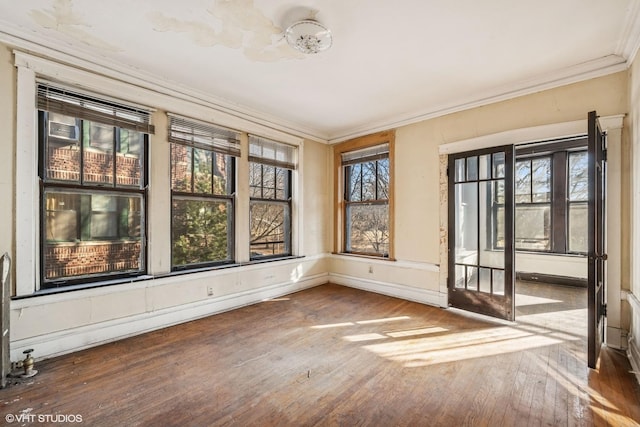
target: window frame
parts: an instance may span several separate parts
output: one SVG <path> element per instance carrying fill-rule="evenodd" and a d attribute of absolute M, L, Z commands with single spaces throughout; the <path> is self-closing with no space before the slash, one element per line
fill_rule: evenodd
<path fill-rule="evenodd" d="M 249 261 L 263 261 L 293 257 L 293 230 L 294 226 L 293 209 L 293 186 L 294 172 L 297 167 L 296 156 L 299 148 L 288 144 L 254 135 L 249 135 L 249 153 L 248 164 L 249 182 L 248 186 L 249 192 L 248 196 L 249 202 L 248 210 Z M 251 217 L 252 205 L 269 204 L 285 207 L 285 213 L 284 236 L 283 241 L 252 243 Z M 252 245 L 278 243 L 284 244 L 284 252 L 270 255 L 253 255 Z M 274 176 L 273 181 L 273 197 L 265 196 L 265 167 L 272 167 Z M 282 171 L 286 181 L 284 185 L 284 197 L 278 199 L 278 192 L 277 181 L 278 171 Z M 252 166 L 260 165 L 260 186 L 251 185 Z M 264 146 L 268 146 L 274 150 L 274 158 L 266 157 L 257 152 L 258 148 L 262 151 Z M 260 188 L 260 197 L 252 197 L 252 188 Z M 283 150 L 280 160 L 277 153 L 279 149 Z"/>
<path fill-rule="evenodd" d="M 334 254 L 361 256 L 385 260 L 395 260 L 394 255 L 394 168 L 395 158 L 394 154 L 395 140 L 395 130 L 391 130 L 356 138 L 333 146 L 334 155 Z M 388 179 L 388 225 L 389 235 L 388 250 L 387 254 L 369 252 L 365 253 L 347 251 L 347 247 L 349 236 L 346 228 L 347 224 L 347 210 L 349 203 L 344 199 L 347 186 L 345 166 L 343 165 L 342 156 L 347 153 L 374 147 L 388 143 L 389 174 Z"/>
<path fill-rule="evenodd" d="M 117 184 L 117 156 L 122 127 L 116 126 L 117 123 L 104 123 L 100 117 L 84 118 L 67 115 L 75 120 L 77 132 L 76 139 L 79 151 L 78 182 L 73 182 L 56 179 L 50 179 L 46 177 L 47 160 L 50 138 L 60 139 L 49 134 L 50 124 L 49 116 L 53 111 L 42 110 L 43 105 L 39 102 L 36 106 L 37 120 L 37 178 L 39 182 L 38 204 L 39 208 L 39 281 L 41 290 L 53 290 L 70 287 L 81 284 L 89 286 L 98 286 L 103 283 L 147 275 L 148 262 L 146 249 L 148 236 L 147 223 L 148 182 L 149 134 L 138 130 L 143 136 L 140 154 L 140 183 L 136 186 Z M 51 192 L 85 195 L 103 195 L 113 197 L 125 197 L 133 195 L 141 198 L 140 227 L 140 237 L 132 241 L 139 241 L 140 247 L 139 261 L 141 265 L 137 270 L 93 273 L 51 279 L 47 279 L 46 254 L 48 246 L 46 236 L 47 209 L 46 204 L 46 193 Z M 85 152 L 88 148 L 84 136 L 84 126 L 95 123 L 113 129 L 112 145 L 113 179 L 111 183 L 87 181 L 85 177 Z M 91 96 L 82 95 L 83 99 L 99 104 L 110 105 L 108 101 L 101 100 L 99 95 Z M 90 239 L 85 241 L 105 242 L 128 241 L 114 238 L 105 238 L 101 239 Z M 76 224 L 79 231 L 82 227 L 82 219 Z M 76 241 L 83 241 L 79 234 Z M 118 108 L 127 108 L 119 104 Z M 76 215 L 81 216 L 79 211 Z"/>
<path fill-rule="evenodd" d="M 568 199 L 569 171 L 569 161 L 570 153 L 585 152 L 587 140 L 585 135 L 581 135 L 573 138 L 552 140 L 529 144 L 516 147 L 516 161 L 530 158 L 533 159 L 547 156 L 551 158 L 551 175 L 550 222 L 550 250 L 523 249 L 515 248 L 516 252 L 556 255 L 585 256 L 585 252 L 569 251 L 569 209 L 570 203 Z M 522 203 L 515 203 L 516 207 Z"/>
<path fill-rule="evenodd" d="M 239 137 L 239 132 L 169 113 L 169 128 L 168 132 L 170 181 L 171 206 L 170 237 L 170 259 L 171 271 L 181 272 L 206 268 L 235 264 L 236 252 L 236 235 L 235 226 L 237 187 L 237 159 L 240 153 L 239 139 L 233 140 L 229 139 L 227 144 L 221 140 L 225 138 Z M 182 264 L 178 265 L 174 264 L 174 258 L 175 244 L 174 239 L 175 211 L 174 200 L 201 201 L 226 204 L 231 207 L 227 214 L 227 258 Z M 185 147 L 190 151 L 190 191 L 177 190 L 173 189 L 173 155 L 174 145 Z M 196 150 L 205 151 L 211 155 L 211 193 L 196 192 L 195 165 Z M 227 174 L 229 180 L 227 194 L 216 194 L 215 189 L 215 171 L 217 156 L 225 156 L 230 170 Z M 180 128 L 185 128 L 185 132 L 175 131 Z M 201 142 L 210 139 L 210 144 Z"/>

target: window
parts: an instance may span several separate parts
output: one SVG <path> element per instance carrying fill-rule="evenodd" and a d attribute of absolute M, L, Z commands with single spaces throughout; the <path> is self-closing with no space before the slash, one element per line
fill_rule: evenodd
<path fill-rule="evenodd" d="M 39 161 L 39 177 L 41 181 L 41 262 L 42 288 L 52 288 L 80 282 L 87 282 L 140 274 L 146 272 L 145 251 L 146 152 L 149 134 L 154 131 L 149 122 L 149 112 L 42 83 L 38 85 Z"/>
<path fill-rule="evenodd" d="M 515 248 L 521 250 L 532 250 L 549 251 L 551 247 L 551 157 L 545 155 L 544 157 L 530 158 L 516 161 L 514 182 L 515 188 Z"/>
<path fill-rule="evenodd" d="M 587 197 L 588 197 L 586 140 L 582 138 L 569 140 L 518 149 L 515 165 L 515 249 L 519 250 L 555 253 L 567 253 L 584 254 L 587 250 Z"/>
<path fill-rule="evenodd" d="M 169 115 L 169 140 L 171 144 L 171 183 L 172 205 L 172 269 L 193 268 L 233 262 L 234 256 L 234 228 L 235 158 L 240 155 L 239 136 L 237 132 L 216 127 L 193 120 Z"/>
<path fill-rule="evenodd" d="M 587 228 L 587 216 L 588 208 L 587 204 L 588 196 L 587 163 L 588 155 L 586 151 L 568 153 L 568 175 L 567 202 L 568 208 L 567 246 L 569 252 L 586 253 L 588 249 L 587 244 L 588 229 Z"/>
<path fill-rule="evenodd" d="M 342 201 L 339 221 L 342 225 L 341 242 L 340 252 L 385 257 L 390 257 L 391 213 L 390 205 L 391 197 L 391 167 L 389 134 L 384 133 L 360 140 L 349 141 L 345 146 L 337 148 L 338 159 L 341 170 Z"/>
<path fill-rule="evenodd" d="M 287 256 L 292 254 L 291 243 L 291 232 L 292 224 L 291 219 L 292 199 L 291 195 L 292 173 L 296 166 L 295 157 L 295 147 L 251 135 L 249 139 L 250 150 L 249 161 L 250 213 L 250 256 L 251 260 L 273 257 Z"/>

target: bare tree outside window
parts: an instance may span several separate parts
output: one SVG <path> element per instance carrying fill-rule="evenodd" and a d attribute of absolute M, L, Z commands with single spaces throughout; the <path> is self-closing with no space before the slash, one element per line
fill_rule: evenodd
<path fill-rule="evenodd" d="M 515 220 L 515 249 L 519 250 L 558 253 L 585 254 L 587 249 L 587 237 L 588 185 L 587 176 L 588 154 L 584 147 L 587 142 L 583 139 L 571 139 L 544 146 L 545 154 L 539 154 L 534 150 L 526 150 L 516 158 L 514 172 Z M 504 188 L 496 188 L 493 218 L 494 229 L 500 231 L 504 213 Z M 493 246 L 497 249 L 502 248 L 504 244 L 502 235 L 498 231 L 495 235 Z"/>
<path fill-rule="evenodd" d="M 250 253 L 251 259 L 257 259 L 287 256 L 292 254 L 291 243 L 291 202 L 292 198 L 291 189 L 292 170 L 295 166 L 293 161 L 294 153 L 293 147 L 281 143 L 251 136 L 250 142 L 249 182 L 250 190 Z"/>
<path fill-rule="evenodd" d="M 531 159 L 517 160 L 515 167 L 515 248 L 521 250 L 528 250 L 549 251 L 551 247 L 551 157 L 540 157 Z"/>
<path fill-rule="evenodd" d="M 357 152 L 343 155 L 343 166 L 345 181 L 345 212 L 345 252 L 389 256 L 389 168 L 388 145 L 385 144 L 381 150 L 372 149 L 364 150 L 359 157 Z"/>

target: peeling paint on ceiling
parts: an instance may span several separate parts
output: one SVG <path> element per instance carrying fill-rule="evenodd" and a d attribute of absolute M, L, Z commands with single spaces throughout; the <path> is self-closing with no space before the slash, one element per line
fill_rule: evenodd
<path fill-rule="evenodd" d="M 240 49 L 249 60 L 259 62 L 270 62 L 291 59 L 301 59 L 305 56 L 290 48 L 284 40 L 283 30 L 256 8 L 252 0 L 231 1 L 227 0 L 215 0 L 206 10 L 215 22 L 202 22 L 190 20 L 182 20 L 168 16 L 157 10 L 149 13 L 148 17 L 155 31 L 185 33 L 198 46 L 207 47 L 222 46 L 232 49 Z"/>
<path fill-rule="evenodd" d="M 57 31 L 94 48 L 101 49 L 112 52 L 118 52 L 123 50 L 117 47 L 112 45 L 107 42 L 92 35 L 88 30 L 92 27 L 84 21 L 82 17 L 74 13 L 73 6 L 73 0 L 55 0 L 51 9 L 45 10 L 31 9 L 30 14 L 31 18 L 39 25 L 46 29 Z"/>
<path fill-rule="evenodd" d="M 337 141 L 500 100 L 626 69 L 639 48 L 640 0 L 540 0 L 533 2 L 515 2 L 511 0 L 411 0 L 396 2 L 385 0 L 324 1 L 320 0 L 275 1 L 271 0 L 29 0 L 0 0 L 0 44 L 27 51 L 69 63 L 79 60 L 129 76 L 182 93 L 265 123 L 324 140 Z M 329 51 L 316 55 L 304 55 L 287 45 L 282 30 L 297 20 L 317 16 L 318 20 L 330 28 L 336 41 Z"/>

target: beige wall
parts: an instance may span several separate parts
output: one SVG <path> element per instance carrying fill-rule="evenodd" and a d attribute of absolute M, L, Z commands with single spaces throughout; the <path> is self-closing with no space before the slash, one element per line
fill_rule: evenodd
<path fill-rule="evenodd" d="M 629 245 L 630 259 L 629 263 L 631 272 L 629 282 L 624 288 L 630 290 L 626 297 L 626 301 L 623 305 L 623 325 L 629 330 L 628 343 L 628 352 L 636 375 L 640 378 L 637 373 L 640 369 L 640 131 L 640 57 L 637 56 L 629 71 L 629 115 L 625 121 L 627 140 L 631 150 L 629 158 L 631 174 L 631 187 L 627 194 L 629 195 L 631 213 L 630 217 L 631 227 L 628 234 L 630 238 Z"/>
<path fill-rule="evenodd" d="M 396 134 L 396 157 L 397 161 L 396 184 L 396 236 L 395 245 L 397 258 L 439 264 L 439 218 L 435 210 L 438 202 L 439 172 L 438 149 L 440 145 L 511 130 L 585 119 L 588 112 L 595 109 L 601 117 L 626 113 L 626 72 L 616 74 L 526 96 L 429 120 L 397 129 Z"/>
<path fill-rule="evenodd" d="M 396 262 L 372 260 L 334 254 L 330 260 L 330 276 L 334 282 L 441 306 L 447 306 L 446 267 L 446 226 L 441 232 L 441 225 L 446 223 L 447 207 L 440 208 L 447 198 L 440 185 L 447 180 L 440 156 L 442 146 L 482 139 L 490 145 L 492 138 L 528 129 L 536 129 L 569 122 L 584 121 L 584 129 L 578 131 L 586 133 L 586 118 L 589 111 L 596 110 L 601 117 L 626 114 L 628 106 L 627 73 L 621 72 L 606 76 L 424 121 L 396 129 L 395 143 L 395 230 L 394 241 Z M 611 221 L 620 228 L 608 244 L 620 255 L 608 262 L 615 281 L 611 284 L 610 326 L 618 337 L 613 344 L 619 343 L 624 332 L 620 330 L 621 318 L 620 294 L 621 284 L 630 273 L 620 269 L 628 263 L 628 256 L 620 237 L 629 233 L 628 225 L 621 221 L 627 215 L 616 204 Z M 609 171 L 618 184 L 610 188 L 610 199 L 619 203 L 622 193 L 628 186 L 628 168 L 621 159 L 625 157 L 619 129 L 610 139 L 612 157 Z M 584 276 L 583 264 L 576 263 L 574 275 Z M 511 140 L 500 144 L 527 142 L 522 140 Z M 566 135 L 549 135 L 550 139 Z M 550 259 L 544 265 L 554 261 Z"/>

